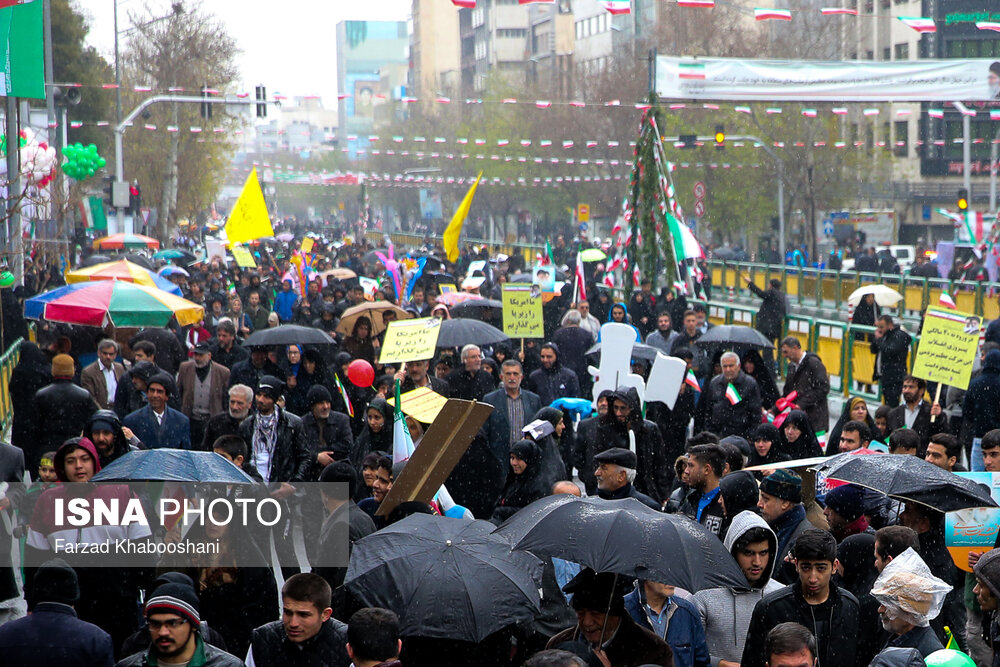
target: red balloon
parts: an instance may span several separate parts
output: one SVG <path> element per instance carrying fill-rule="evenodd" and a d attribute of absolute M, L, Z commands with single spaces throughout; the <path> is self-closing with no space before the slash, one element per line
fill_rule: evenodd
<path fill-rule="evenodd" d="M 348 378 L 356 387 L 372 387 L 375 377 L 374 369 L 370 363 L 362 359 L 356 359 L 349 364 L 347 371 Z"/>

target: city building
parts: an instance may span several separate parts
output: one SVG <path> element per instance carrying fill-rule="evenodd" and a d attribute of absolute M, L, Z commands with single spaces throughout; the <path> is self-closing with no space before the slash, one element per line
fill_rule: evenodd
<path fill-rule="evenodd" d="M 481 93 L 485 88 L 488 77 L 495 76 L 503 78 L 514 88 L 523 88 L 526 81 L 527 43 L 529 28 L 529 5 L 520 5 L 518 0 L 478 0 L 475 8 L 461 10 L 459 19 L 461 44 L 461 75 L 463 95 L 470 97 Z"/>
<path fill-rule="evenodd" d="M 421 100 L 428 100 L 441 96 L 450 97 L 459 95 L 461 79 L 461 50 L 459 23 L 460 10 L 448 3 L 437 0 L 412 0 L 412 35 L 410 47 L 410 62 L 412 95 Z"/>

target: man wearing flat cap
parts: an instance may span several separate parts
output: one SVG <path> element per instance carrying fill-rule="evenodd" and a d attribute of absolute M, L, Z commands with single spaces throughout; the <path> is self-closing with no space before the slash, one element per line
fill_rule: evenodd
<path fill-rule="evenodd" d="M 596 464 L 595 476 L 597 480 L 598 492 L 599 497 L 606 500 L 612 500 L 630 497 L 634 498 L 653 509 L 659 510 L 660 506 L 650 497 L 636 490 L 633 484 L 636 475 L 637 455 L 630 450 L 618 447 L 614 447 L 594 455 L 594 460 Z"/>
<path fill-rule="evenodd" d="M 760 496 L 757 507 L 761 510 L 761 515 L 776 534 L 778 540 L 777 551 L 774 556 L 776 565 L 772 578 L 782 584 L 790 584 L 798 580 L 794 566 L 785 560 L 798 536 L 810 527 L 802 500 L 802 478 L 791 470 L 779 469 L 761 481 L 759 489 Z"/>
<path fill-rule="evenodd" d="M 625 610 L 624 597 L 625 590 L 631 582 L 629 578 L 611 573 L 598 573 L 589 568 L 585 568 L 562 589 L 573 595 L 571 604 L 578 618 L 578 624 L 559 633 L 549 640 L 546 648 L 559 648 L 565 644 L 585 644 L 603 664 L 609 664 L 618 667 L 638 667 L 644 665 L 674 666 L 672 651 L 665 641 L 650 631 L 637 625 Z"/>
<path fill-rule="evenodd" d="M 177 382 L 181 400 L 181 410 L 190 420 L 192 442 L 202 444 L 205 429 L 211 416 L 222 412 L 227 404 L 227 392 L 230 376 L 230 370 L 212 359 L 213 353 L 208 341 L 200 341 L 194 346 L 192 359 L 181 363 L 178 371 Z"/>
<path fill-rule="evenodd" d="M 147 405 L 127 415 L 123 421 L 123 425 L 131 430 L 148 449 L 165 448 L 191 449 L 191 436 L 189 419 L 182 413 L 166 405 L 170 395 L 176 391 L 174 380 L 168 373 L 161 371 L 155 374 L 148 380 L 146 388 Z"/>

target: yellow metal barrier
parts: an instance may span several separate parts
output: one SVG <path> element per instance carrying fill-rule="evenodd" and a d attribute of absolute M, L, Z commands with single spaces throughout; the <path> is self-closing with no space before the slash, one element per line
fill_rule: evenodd
<path fill-rule="evenodd" d="M 13 418 L 13 408 L 10 393 L 10 381 L 13 369 L 19 361 L 21 338 L 18 338 L 0 357 L 0 433 L 5 433 Z"/>

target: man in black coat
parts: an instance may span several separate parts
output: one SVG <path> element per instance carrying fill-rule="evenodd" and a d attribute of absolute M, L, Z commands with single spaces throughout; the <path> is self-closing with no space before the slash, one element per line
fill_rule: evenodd
<path fill-rule="evenodd" d="M 541 368 L 534 370 L 528 378 L 528 388 L 538 395 L 542 406 L 547 406 L 557 399 L 563 397 L 579 397 L 580 391 L 579 381 L 576 373 L 561 364 L 559 347 L 554 343 L 549 342 L 542 345 L 540 349 Z"/>
<path fill-rule="evenodd" d="M 430 373 L 429 360 L 407 361 L 404 368 L 397 373 L 396 378 L 401 380 L 401 393 L 405 393 L 421 387 L 425 387 L 445 397 L 450 396 L 451 389 L 447 382 Z"/>
<path fill-rule="evenodd" d="M 310 456 L 310 469 L 306 479 L 310 481 L 317 481 L 322 470 L 331 463 L 349 458 L 354 442 L 348 415 L 332 411 L 332 397 L 328 389 L 322 385 L 314 385 L 309 390 L 306 397 L 311 411 L 302 417 L 302 436 Z"/>
<path fill-rule="evenodd" d="M 876 330 L 870 346 L 872 353 L 876 355 L 874 379 L 879 380 L 885 404 L 893 408 L 899 405 L 904 376 L 907 372 L 907 358 L 911 341 L 910 335 L 896 326 L 892 317 L 888 315 L 881 315 L 876 322 Z"/>
<path fill-rule="evenodd" d="M 794 622 L 804 625 L 816 638 L 818 664 L 824 667 L 854 667 L 860 614 L 858 600 L 849 592 L 830 583 L 838 553 L 836 541 L 830 533 L 816 529 L 808 529 L 796 540 L 792 553 L 798 575 L 797 581 L 763 597 L 753 609 L 740 667 L 765 667 L 767 658 L 765 644 L 768 632 L 780 623 Z"/>
<path fill-rule="evenodd" d="M 234 323 L 226 321 L 217 325 L 215 338 L 209 341 L 212 354 L 212 360 L 224 366 L 231 371 L 237 363 L 248 360 L 250 356 L 246 349 L 240 346 L 236 340 L 236 329 Z"/>
<path fill-rule="evenodd" d="M 168 372 L 171 376 L 175 376 L 180 364 L 188 358 L 176 334 L 169 329 L 154 327 L 144 329 L 129 340 L 129 348 L 134 347 L 135 343 L 141 341 L 149 341 L 155 345 L 155 364 L 161 369 Z"/>
<path fill-rule="evenodd" d="M 663 504 L 670 496 L 670 483 L 668 470 L 674 463 L 666 460 L 662 439 L 658 428 L 655 423 L 642 417 L 640 400 L 637 391 L 633 387 L 616 391 L 609 401 L 609 412 L 597 427 L 597 442 L 604 450 L 613 447 L 630 448 L 630 432 L 634 435 L 637 458 L 637 473 L 635 484 L 637 490 L 651 497 L 658 503 Z"/>
<path fill-rule="evenodd" d="M 448 374 L 445 379 L 450 389 L 452 398 L 482 401 L 485 395 L 491 392 L 496 388 L 491 375 L 482 369 L 482 352 L 478 346 L 470 344 L 463 347 L 461 351 L 461 359 L 463 367 L 456 369 Z"/>
<path fill-rule="evenodd" d="M 755 379 L 741 370 L 739 355 L 733 352 L 726 352 L 721 357 L 722 373 L 714 377 L 705 387 L 698 404 L 695 419 L 694 431 L 699 432 L 707 430 L 722 438 L 727 436 L 734 435 L 749 439 L 751 432 L 761 423 L 762 407 L 759 387 Z"/>
<path fill-rule="evenodd" d="M 613 447 L 594 455 L 595 469 L 595 476 L 597 480 L 597 496 L 606 500 L 613 500 L 631 497 L 655 510 L 659 510 L 661 505 L 648 496 L 636 490 L 632 483 L 636 475 L 637 458 L 635 453 L 630 450 L 618 447 Z"/>
<path fill-rule="evenodd" d="M 815 354 L 804 350 L 796 337 L 788 336 L 781 342 L 781 354 L 790 364 L 782 394 L 785 398 L 793 392 L 797 393 L 794 403 L 808 415 L 810 424 L 815 432 L 826 432 L 829 428 L 828 396 L 830 391 L 830 383 L 827 371 L 821 359 Z"/>
<path fill-rule="evenodd" d="M 282 370 L 269 359 L 267 346 L 253 346 L 250 350 L 250 358 L 236 363 L 233 367 L 230 374 L 229 385 L 231 387 L 237 384 L 249 385 L 255 392 L 262 377 L 268 375 L 278 377 L 282 376 Z"/>
<path fill-rule="evenodd" d="M 594 456 L 608 447 L 604 443 L 598 442 L 597 436 L 600 423 L 607 415 L 610 409 L 610 404 L 614 391 L 607 388 L 599 394 L 597 400 L 597 415 L 579 421 L 576 431 L 576 439 L 573 464 L 579 472 L 580 479 L 584 484 L 588 495 L 595 495 L 597 491 L 597 481 L 594 473 L 595 467 Z"/>
<path fill-rule="evenodd" d="M 680 512 L 698 522 L 715 535 L 720 536 L 725 515 L 722 505 L 720 484 L 725 460 L 725 454 L 720 445 L 710 444 L 702 444 L 689 448 L 685 471 L 687 478 L 687 483 L 692 489 L 680 507 Z"/>
<path fill-rule="evenodd" d="M 265 482 L 271 484 L 273 497 L 283 499 L 295 492 L 290 483 L 306 481 L 310 463 L 309 451 L 302 435 L 302 424 L 299 418 L 276 405 L 277 400 L 281 397 L 284 384 L 277 377 L 266 375 L 261 380 L 256 395 L 257 411 L 240 424 L 240 435 L 247 444 L 251 462 L 261 474 Z"/>
<path fill-rule="evenodd" d="M 944 432 L 948 432 L 948 415 L 941 410 L 940 404 L 931 405 L 923 399 L 926 391 L 926 381 L 907 374 L 901 382 L 903 403 L 890 410 L 886 419 L 887 427 L 887 432 L 891 433 L 899 428 L 909 428 L 913 430 L 919 435 L 921 442 L 920 453 L 925 450 L 932 436 Z M 932 414 L 936 419 L 931 421 Z"/>
<path fill-rule="evenodd" d="M 767 339 L 773 343 L 781 337 L 786 313 L 786 299 L 781 290 L 781 282 L 777 279 L 770 279 L 768 290 L 763 290 L 758 286 L 747 276 L 743 276 L 750 291 L 763 300 L 757 313 L 755 326 Z"/>
<path fill-rule="evenodd" d="M 72 382 L 75 370 L 74 361 L 69 355 L 59 354 L 54 357 L 51 366 L 53 380 L 52 384 L 39 390 L 34 396 L 34 407 L 38 418 L 34 422 L 34 432 L 30 448 L 25 451 L 25 468 L 33 473 L 38 469 L 41 456 L 48 451 L 56 451 L 68 439 L 80 435 L 98 406 L 89 392 Z"/>
<path fill-rule="evenodd" d="M 332 617 L 331 599 L 332 590 L 324 578 L 314 573 L 299 573 L 286 580 L 281 592 L 283 610 L 282 619 L 260 626 L 253 631 L 251 646 L 245 661 L 248 665 L 264 666 L 321 665 L 332 667 L 349 667 L 352 662 L 346 651 L 347 635 L 347 625 Z"/>
<path fill-rule="evenodd" d="M 207 421 L 202 443 L 192 443 L 192 447 L 199 447 L 203 451 L 213 451 L 213 445 L 218 438 L 228 435 L 240 435 L 240 424 L 249 415 L 254 397 L 253 390 L 246 385 L 239 384 L 228 388 L 228 406 L 227 410 L 214 415 Z"/>

